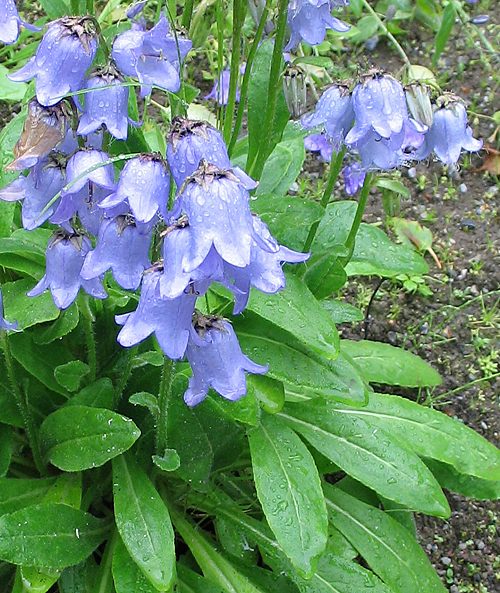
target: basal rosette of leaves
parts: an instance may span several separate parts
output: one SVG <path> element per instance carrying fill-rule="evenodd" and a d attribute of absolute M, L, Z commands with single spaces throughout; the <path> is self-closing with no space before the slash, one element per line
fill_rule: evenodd
<path fill-rule="evenodd" d="M 400 397 L 375 392 L 371 385 L 438 386 L 440 375 L 414 354 L 379 342 L 339 340 L 336 324 L 361 319 L 361 311 L 334 297 L 352 275 L 424 274 L 428 265 L 414 250 L 392 243 L 383 231 L 360 220 L 375 173 L 433 154 L 449 166 L 456 163 L 462 150 L 479 151 L 462 103 L 450 94 L 435 98 L 414 79 L 411 92 L 389 74 L 370 70 L 355 81 L 339 81 L 323 93 L 316 108 L 299 123 L 291 119 L 280 78 L 285 67 L 282 49 L 322 42 L 328 28 L 342 35 L 349 27 L 332 14 L 340 9 L 355 24 L 344 0 L 271 2 L 252 8 L 257 23 L 249 29 L 243 0 L 208 8 L 202 3 L 124 5 L 110 2 L 96 15 L 92 2 L 44 1 L 43 32 L 21 35 L 18 61 L 8 78 L 27 89 L 20 111 L 0 133 L 0 148 L 5 166 L 0 175 L 0 320 L 2 351 L 0 373 L 0 590 L 8 592 L 226 592 L 230 593 L 315 592 L 431 593 L 445 590 L 415 538 L 413 511 L 446 518 L 450 512 L 442 488 L 493 498 L 500 496 L 500 452 L 476 433 L 443 414 Z M 216 79 L 225 86 L 215 127 L 191 115 L 199 106 L 189 63 L 208 49 L 199 40 L 210 17 L 220 46 Z M 330 145 L 331 162 L 321 203 L 287 194 L 301 172 L 305 156 L 304 138 L 314 129 Z M 12 1 L 0 0 L 2 42 L 14 44 L 25 24 Z M 361 187 L 359 203 L 331 195 L 343 167 L 351 196 Z"/>

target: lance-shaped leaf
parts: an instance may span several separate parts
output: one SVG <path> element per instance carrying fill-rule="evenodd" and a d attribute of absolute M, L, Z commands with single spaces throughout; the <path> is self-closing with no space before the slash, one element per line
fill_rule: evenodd
<path fill-rule="evenodd" d="M 268 522 L 283 550 L 303 576 L 309 579 L 314 572 L 317 559 L 324 550 L 327 542 L 327 520 L 324 499 L 317 470 L 313 459 L 306 446 L 296 434 L 275 416 L 264 415 L 258 428 L 248 432 L 254 477 L 257 493 Z"/>
<path fill-rule="evenodd" d="M 168 510 L 157 491 L 145 473 L 139 466 L 132 455 L 128 453 L 115 458 L 113 462 L 113 485 L 115 518 L 119 533 L 130 555 L 157 590 L 168 591 L 175 577 L 175 557 L 174 534 Z"/>
<path fill-rule="evenodd" d="M 245 312 L 244 319 L 234 319 L 234 325 L 243 351 L 259 364 L 269 364 L 268 376 L 283 383 L 287 399 L 302 400 L 319 396 L 345 402 L 351 405 L 365 405 L 367 393 L 366 387 L 356 368 L 340 355 L 333 361 L 320 356 L 300 342 L 290 334 L 257 316 Z"/>
<path fill-rule="evenodd" d="M 108 531 L 109 523 L 65 504 L 57 503 L 47 503 L 28 507 L 0 517 L 0 559 L 15 564 L 30 566 L 48 566 L 57 570 L 76 564 L 87 558 L 104 539 Z"/>
<path fill-rule="evenodd" d="M 419 387 L 440 385 L 441 381 L 439 374 L 427 363 L 419 357 L 403 349 L 379 342 L 364 340 L 359 341 L 341 340 L 341 350 L 345 354 L 359 367 L 366 381 L 391 385 L 400 385 L 408 387 Z"/>
<path fill-rule="evenodd" d="M 140 435 L 140 431 L 132 420 L 109 410 L 78 405 L 64 407 L 49 415 L 42 424 L 40 431 L 40 437 L 42 452 L 46 460 L 65 471 L 78 471 L 100 466 L 130 448 Z"/>
<path fill-rule="evenodd" d="M 264 318 L 290 333 L 317 353 L 328 359 L 335 359 L 339 352 L 339 337 L 334 323 L 304 283 L 295 274 L 287 273 L 286 278 L 286 288 L 271 296 L 258 291 L 252 291 L 249 299 L 248 308 Z"/>
<path fill-rule="evenodd" d="M 383 429 L 393 437 L 420 456 L 434 459 L 452 466 L 460 473 L 491 481 L 500 481 L 500 450 L 477 433 L 463 424 L 434 409 L 427 408 L 404 398 L 391 395 L 371 393 L 367 407 L 361 409 L 339 405 L 335 408 L 340 416 L 361 418 L 369 422 L 372 427 Z"/>
<path fill-rule="evenodd" d="M 446 591 L 434 569 L 414 537 L 389 515 L 380 510 L 365 504 L 337 488 L 324 484 L 327 506 L 331 522 L 353 545 L 375 573 L 397 593 L 445 593 Z"/>
<path fill-rule="evenodd" d="M 42 501 L 50 489 L 55 483 L 58 478 L 29 479 L 7 478 L 0 478 L 0 515 L 11 513 L 28 506 L 34 505 Z"/>
<path fill-rule="evenodd" d="M 153 585 L 146 577 L 144 573 L 130 555 L 119 536 L 114 547 L 112 562 L 112 569 L 114 585 L 116 593 L 156 593 L 157 589 Z"/>
<path fill-rule="evenodd" d="M 299 432 L 318 450 L 354 478 L 389 499 L 404 505 L 409 508 L 437 516 L 448 517 L 450 512 L 446 499 L 438 483 L 422 461 L 418 457 L 402 446 L 387 433 L 359 417 L 355 418 L 338 412 L 330 403 L 318 399 L 304 404 L 288 404 L 279 414 L 291 427 Z"/>

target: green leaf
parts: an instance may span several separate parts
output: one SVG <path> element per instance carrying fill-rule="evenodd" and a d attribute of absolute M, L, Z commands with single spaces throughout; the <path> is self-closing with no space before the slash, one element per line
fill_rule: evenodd
<path fill-rule="evenodd" d="M 196 528 L 175 510 L 171 509 L 172 520 L 177 530 L 180 534 L 189 548 L 206 578 L 227 593 L 266 593 L 255 587 L 248 578 L 238 571 L 237 567 L 232 564 L 218 552 L 215 546 L 205 534 L 200 529 Z"/>
<path fill-rule="evenodd" d="M 279 196 L 285 195 L 295 181 L 301 170 L 305 157 L 305 150 L 303 139 L 301 137 L 284 140 L 277 145 L 265 163 L 259 184 L 256 191 L 256 195 L 262 195 L 271 194 Z"/>
<path fill-rule="evenodd" d="M 442 265 L 438 257 L 432 247 L 433 238 L 432 233 L 427 227 L 421 225 L 416 221 L 398 218 L 393 218 L 392 223 L 396 234 L 401 243 L 410 248 L 416 249 L 420 251 L 428 251 L 435 261 L 439 269 L 441 269 Z"/>
<path fill-rule="evenodd" d="M 257 375 L 249 374 L 247 377 L 247 381 L 254 389 L 255 394 L 265 412 L 273 414 L 281 410 L 285 402 L 285 395 L 283 383 L 272 378 L 266 375 Z"/>
<path fill-rule="evenodd" d="M 294 59 L 293 63 L 294 65 L 303 64 L 312 65 L 317 67 L 322 68 L 328 69 L 333 67 L 333 63 L 331 59 L 327 57 L 321 56 L 305 56 L 303 57 L 299 57 Z"/>
<path fill-rule="evenodd" d="M 261 418 L 261 426 L 248 432 L 254 478 L 258 496 L 268 522 L 284 552 L 305 579 L 313 575 L 318 557 L 324 551 L 327 540 L 327 516 L 318 473 L 313 458 L 300 438 L 276 417 L 268 415 Z"/>
<path fill-rule="evenodd" d="M 114 548 L 112 562 L 112 569 L 114 585 L 116 593 L 156 593 L 157 590 L 147 578 L 136 562 L 131 557 L 121 538 L 118 537 Z"/>
<path fill-rule="evenodd" d="M 2 189 L 19 176 L 19 172 L 8 172 L 4 170 L 5 166 L 14 159 L 13 148 L 20 137 L 22 132 L 27 110 L 23 108 L 0 132 L 0 189 Z M 12 221 L 12 214 L 15 204 L 4 204 L 2 201 L 2 206 L 0 212 L 3 214 L 9 212 L 10 217 L 9 220 Z M 7 236 L 11 233 L 4 232 L 7 230 L 2 227 L 0 236 Z"/>
<path fill-rule="evenodd" d="M 377 177 L 375 183 L 375 185 L 380 188 L 388 190 L 397 194 L 401 196 L 405 199 L 410 199 L 411 195 L 410 191 L 400 182 L 393 179 L 382 177 Z"/>
<path fill-rule="evenodd" d="M 360 44 L 376 34 L 379 28 L 379 21 L 376 16 L 368 15 L 370 16 L 365 16 L 359 19 L 356 24 L 358 31 L 356 34 L 351 37 L 352 42 Z"/>
<path fill-rule="evenodd" d="M 58 570 L 79 563 L 92 553 L 106 537 L 109 523 L 65 504 L 55 503 L 47 503 L 28 507 L 0 517 L 0 559 L 25 566 L 43 566 Z"/>
<path fill-rule="evenodd" d="M 246 313 L 233 322 L 243 350 L 251 359 L 260 364 L 269 364 L 268 376 L 283 383 L 287 397 L 301 400 L 321 396 L 326 398 L 348 402 L 353 405 L 366 403 L 366 386 L 356 370 L 341 354 L 333 361 L 319 356 L 288 333 L 250 313 Z"/>
<path fill-rule="evenodd" d="M 157 590 L 168 591 L 175 577 L 175 558 L 174 535 L 168 511 L 162 499 L 144 471 L 140 467 L 130 453 L 116 457 L 113 461 L 113 485 L 115 518 L 119 533 L 130 555 Z"/>
<path fill-rule="evenodd" d="M 17 102 L 23 99 L 27 89 L 28 85 L 24 83 L 14 83 L 7 79 L 7 75 L 10 74 L 9 70 L 0 64 L 0 101 L 8 101 Z"/>
<path fill-rule="evenodd" d="M 353 545 L 375 573 L 396 593 L 447 593 L 445 589 L 422 549 L 413 537 L 389 515 L 378 509 L 365 504 L 329 484 L 323 484 L 330 521 Z"/>
<path fill-rule="evenodd" d="M 66 406 L 49 415 L 44 421 L 40 429 L 40 437 L 42 452 L 45 459 L 64 471 L 78 471 L 100 466 L 129 449 L 138 438 L 141 430 L 130 419 L 109 410 L 82 406 Z"/>
<path fill-rule="evenodd" d="M 339 413 L 348 416 L 363 418 L 373 427 L 387 431 L 390 435 L 421 456 L 435 459 L 453 466 L 461 473 L 487 480 L 500 480 L 500 453 L 499 449 L 468 427 L 440 412 L 420 405 L 405 398 L 390 395 L 371 393 L 368 404 L 363 410 L 341 406 L 336 406 Z"/>
<path fill-rule="evenodd" d="M 180 458 L 178 454 L 175 449 L 166 449 L 163 456 L 153 455 L 152 459 L 153 459 L 154 464 L 162 470 L 167 472 L 174 471 L 179 468 L 180 464 Z"/>
<path fill-rule="evenodd" d="M 147 364 L 154 366 L 159 367 L 163 366 L 164 359 L 164 355 L 159 352 L 155 351 L 148 351 L 146 352 L 138 353 L 133 359 L 133 368 L 138 368 Z"/>
<path fill-rule="evenodd" d="M 12 427 L 6 424 L 0 423 L 0 478 L 2 478 L 6 475 L 8 471 L 10 466 L 13 448 L 13 434 Z"/>
<path fill-rule="evenodd" d="M 68 4 L 63 0 L 40 0 L 40 4 L 50 19 L 50 20 L 54 20 L 58 18 L 72 13 L 70 8 Z"/>
<path fill-rule="evenodd" d="M 446 499 L 437 482 L 421 460 L 390 437 L 388 433 L 376 428 L 372 424 L 360 417 L 353 417 L 338 411 L 332 403 L 318 400 L 297 404 L 288 404 L 279 415 L 287 424 L 300 433 L 320 452 L 357 480 L 389 499 L 427 514 L 448 518 L 450 511 Z"/>
<path fill-rule="evenodd" d="M 158 399 L 152 393 L 142 391 L 134 394 L 129 398 L 129 402 L 134 405 L 138 405 L 147 408 L 155 419 L 159 418 L 160 410 L 158 404 Z"/>
<path fill-rule="evenodd" d="M 58 477 L 56 481 L 44 497 L 43 503 L 53 502 L 58 503 L 63 503 L 73 507 L 79 509 L 81 505 L 82 493 L 82 473 L 76 473 L 72 474 L 64 473 Z"/>
<path fill-rule="evenodd" d="M 14 282 L 4 283 L 2 287 L 4 298 L 4 309 L 8 319 L 12 318 L 18 320 L 18 329 L 25 329 L 34 325 L 54 320 L 58 318 L 60 313 L 59 309 L 55 306 L 50 292 L 46 292 L 36 298 L 27 297 L 26 293 L 33 288 L 33 281 L 29 279 L 22 279 Z"/>
<path fill-rule="evenodd" d="M 67 401 L 66 406 L 88 406 L 96 408 L 112 408 L 114 395 L 114 390 L 112 382 L 109 378 L 105 377 L 100 379 L 84 388 L 76 395 Z"/>
<path fill-rule="evenodd" d="M 278 95 L 273 130 L 267 130 L 264 126 L 267 108 L 267 102 L 271 64 L 274 47 L 274 42 L 269 39 L 261 43 L 254 58 L 248 91 L 248 116 L 249 146 L 247 166 L 254 161 L 264 137 L 271 133 L 272 137 L 271 149 L 281 139 L 282 133 L 289 119 L 289 113 L 282 89 Z M 282 60 L 282 67 L 285 61 Z"/>
<path fill-rule="evenodd" d="M 94 593 L 93 587 L 98 567 L 93 557 L 94 556 L 89 556 L 85 561 L 77 565 L 66 568 L 62 573 L 58 582 L 60 593 Z"/>
<path fill-rule="evenodd" d="M 468 497 L 480 500 L 486 500 L 491 499 L 496 500 L 500 499 L 500 480 L 492 480 L 480 478 L 462 473 L 452 466 L 432 459 L 424 459 L 424 461 L 439 482 L 443 488 L 453 491 Z"/>
<path fill-rule="evenodd" d="M 260 409 L 259 404 L 252 386 L 248 384 L 246 396 L 236 401 L 227 400 L 221 397 L 217 394 L 215 395 L 209 394 L 208 399 L 210 405 L 216 412 L 229 419 L 246 424 L 250 426 L 258 426 L 260 415 Z"/>
<path fill-rule="evenodd" d="M 441 24 L 435 39 L 435 50 L 432 61 L 432 68 L 434 68 L 441 54 L 445 47 L 456 19 L 456 14 L 455 7 L 451 1 L 444 9 Z"/>
<path fill-rule="evenodd" d="M 54 370 L 54 375 L 59 384 L 66 388 L 69 391 L 73 392 L 78 390 L 83 379 L 89 372 L 90 370 L 89 366 L 85 363 L 79 360 L 75 360 L 62 365 L 57 366 Z"/>
<path fill-rule="evenodd" d="M 407 387 L 416 387 L 435 386 L 441 384 L 441 376 L 431 366 L 419 357 L 405 350 L 384 343 L 364 340 L 359 341 L 341 340 L 341 350 L 360 370 L 366 381 L 390 385 L 399 385 Z"/>
<path fill-rule="evenodd" d="M 42 501 L 50 489 L 56 481 L 56 478 L 33 479 L 13 478 L 0 478 L 0 515 L 8 514 L 23 508 L 34 505 Z"/>
<path fill-rule="evenodd" d="M 316 299 L 322 300 L 330 296 L 342 288 L 347 281 L 347 277 L 344 268 L 338 260 L 335 254 L 328 250 L 323 252 L 316 253 L 305 263 L 306 271 L 303 279 L 309 289 L 314 295 Z"/>
<path fill-rule="evenodd" d="M 261 317 L 270 321 L 275 325 L 290 333 L 317 353 L 330 360 L 336 359 L 339 352 L 339 337 L 335 325 L 307 287 L 298 277 L 290 273 L 286 273 L 286 288 L 273 295 L 268 295 L 252 289 L 247 308 L 256 313 Z"/>
<path fill-rule="evenodd" d="M 268 225 L 271 232 L 280 243 L 292 249 L 300 251 L 305 243 L 311 226 L 315 222 L 320 221 L 326 212 L 318 203 L 301 198 L 289 196 L 259 195 L 251 203 L 252 211 L 259 215 L 264 222 Z"/>
<path fill-rule="evenodd" d="M 397 245 L 391 242 L 383 231 L 372 225 L 361 223 L 356 239 L 352 258 L 346 267 L 346 275 L 377 275 L 387 277 L 391 277 L 401 273 L 414 274 L 424 274 L 429 270 L 426 263 L 418 254 L 402 245 Z M 333 249 L 345 243 L 353 221 L 357 204 L 352 201 L 341 201 L 332 203 L 327 207 L 325 216 L 321 222 L 312 249 L 313 253 Z"/>
<path fill-rule="evenodd" d="M 204 577 L 184 566 L 178 563 L 177 568 L 180 593 L 224 593 L 224 590 Z"/>
<path fill-rule="evenodd" d="M 357 308 L 347 303 L 333 299 L 329 299 L 322 302 L 322 306 L 328 313 L 335 324 L 362 321 L 364 317 L 363 313 Z"/>
<path fill-rule="evenodd" d="M 36 329 L 34 334 L 33 339 L 36 344 L 48 344 L 66 335 L 78 326 L 79 318 L 79 312 L 76 303 L 73 303 L 68 309 L 59 312 L 59 317 L 47 327 L 41 327 Z M 35 304 L 39 305 L 38 300 Z"/>
<path fill-rule="evenodd" d="M 50 389 L 55 392 L 63 395 L 69 397 L 69 392 L 58 383 L 54 376 L 54 366 L 58 366 L 70 361 L 72 357 L 66 346 L 58 341 L 46 346 L 40 346 L 33 343 L 32 336 L 28 333 L 23 333 L 11 334 L 9 337 L 9 343 L 13 357 L 31 374 Z"/>
<path fill-rule="evenodd" d="M 23 586 L 23 593 L 46 593 L 54 584 L 58 579 L 60 575 L 59 571 L 52 570 L 44 568 L 31 567 L 27 566 L 21 566 L 20 568 L 21 578 Z"/>

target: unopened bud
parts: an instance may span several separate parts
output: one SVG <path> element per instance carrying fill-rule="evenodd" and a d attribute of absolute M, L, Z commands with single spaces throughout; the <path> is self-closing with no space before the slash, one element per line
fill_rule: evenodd
<path fill-rule="evenodd" d="M 406 98 L 409 110 L 413 118 L 429 127 L 432 125 L 433 117 L 433 112 L 430 99 L 429 91 L 427 87 L 419 84 L 414 84 L 406 89 Z"/>
<path fill-rule="evenodd" d="M 292 66 L 286 69 L 283 80 L 283 87 L 286 103 L 289 111 L 293 119 L 297 119 L 304 113 L 306 106 L 307 87 L 304 74 L 301 69 Z"/>

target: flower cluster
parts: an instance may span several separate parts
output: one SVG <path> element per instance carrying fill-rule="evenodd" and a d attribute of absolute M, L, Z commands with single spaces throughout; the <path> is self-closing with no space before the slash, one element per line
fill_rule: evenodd
<path fill-rule="evenodd" d="M 331 156 L 325 144 L 325 136 L 333 151 L 337 153 L 344 147 L 356 162 L 344 169 L 347 193 L 353 194 L 363 181 L 365 173 L 377 169 L 390 170 L 412 160 L 421 160 L 429 157 L 433 152 L 445 165 L 456 165 L 462 149 L 478 152 L 483 142 L 472 137 L 472 129 L 468 126 L 466 112 L 462 103 L 455 97 L 440 97 L 433 107 L 425 90 L 412 88 L 407 94 L 400 83 L 389 75 L 370 70 L 352 90 L 348 86 L 334 85 L 327 89 L 320 98 L 313 113 L 302 118 L 301 123 L 305 129 L 323 126 L 324 136 L 314 135 L 305 139 L 306 148 L 319 151 L 325 160 L 330 160 Z M 409 116 L 408 103 L 414 117 Z"/>

